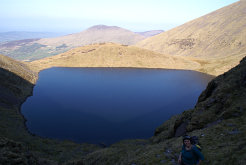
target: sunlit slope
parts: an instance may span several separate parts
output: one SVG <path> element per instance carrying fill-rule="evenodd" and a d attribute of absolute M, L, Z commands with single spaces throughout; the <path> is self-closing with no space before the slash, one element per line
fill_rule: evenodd
<path fill-rule="evenodd" d="M 36 67 L 40 70 L 47 68 L 56 66 L 63 67 L 127 67 L 150 68 L 157 68 L 180 69 L 190 69 L 196 70 L 200 65 L 196 62 L 190 61 L 183 58 L 174 57 L 157 53 L 147 50 L 139 48 L 132 46 L 127 46 L 118 44 L 110 43 L 105 44 L 97 44 L 89 45 L 82 47 L 75 48 L 71 50 L 61 54 L 54 56 L 31 62 L 32 65 Z"/>
<path fill-rule="evenodd" d="M 246 0 L 242 0 L 240 1 L 199 18 L 184 24 L 178 27 L 150 38 L 144 40 L 137 43 L 137 46 L 141 47 L 165 54 L 176 55 L 191 56 L 196 57 L 211 58 L 243 53 L 246 52 Z"/>
<path fill-rule="evenodd" d="M 0 69 L 5 70 L 14 74 L 30 82 L 31 83 L 35 83 L 35 82 L 37 78 L 37 73 L 33 71 L 32 67 L 27 63 L 17 61 L 13 59 L 0 54 Z M 3 83 L 8 81 L 9 80 L 5 80 L 1 82 Z"/>

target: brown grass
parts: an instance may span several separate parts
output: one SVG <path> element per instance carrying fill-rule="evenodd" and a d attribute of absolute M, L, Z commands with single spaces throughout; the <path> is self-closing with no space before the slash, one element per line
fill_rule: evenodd
<path fill-rule="evenodd" d="M 31 66 L 36 67 L 36 71 L 40 71 L 40 70 L 52 67 L 124 67 L 147 68 L 156 68 L 179 69 L 184 69 L 188 70 L 195 69 L 199 67 L 199 63 L 184 59 L 183 57 L 178 58 L 166 55 L 139 48 L 132 46 L 126 46 L 118 44 L 110 43 L 100 44 L 89 45 L 82 47 L 76 48 L 69 51 L 56 56 L 50 57 L 35 61 L 31 62 Z"/>
<path fill-rule="evenodd" d="M 201 67 L 199 71 L 215 75 L 221 74 L 238 64 L 241 59 L 245 56 L 246 48 L 246 5 L 246 1 L 240 1 L 233 4 L 196 19 L 168 31 L 147 39 L 143 40 L 136 44 L 136 46 L 147 49 L 157 52 L 170 55 L 177 56 L 193 57 L 195 61 L 200 63 Z M 226 59 L 229 57 L 230 60 Z"/>

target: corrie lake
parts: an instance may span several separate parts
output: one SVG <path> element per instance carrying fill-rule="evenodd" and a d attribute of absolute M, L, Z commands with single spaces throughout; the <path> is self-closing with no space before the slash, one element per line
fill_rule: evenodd
<path fill-rule="evenodd" d="M 193 71 L 154 69 L 118 68 L 52 68 L 40 72 L 38 81 L 33 90 L 33 96 L 29 97 L 22 106 L 21 111 L 26 119 L 26 126 L 30 132 L 42 137 L 71 140 L 76 142 L 99 143 L 111 144 L 124 139 L 148 138 L 154 135 L 154 130 L 173 115 L 177 114 L 194 107 L 197 100 L 202 91 L 206 88 L 207 84 L 213 77 L 208 75 Z"/>

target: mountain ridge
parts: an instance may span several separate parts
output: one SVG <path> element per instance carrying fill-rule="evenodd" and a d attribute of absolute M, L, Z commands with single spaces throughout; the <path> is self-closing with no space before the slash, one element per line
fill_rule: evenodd
<path fill-rule="evenodd" d="M 245 19 L 246 15 L 246 1 L 240 1 L 227 6 L 222 8 L 199 18 L 195 19 L 175 28 L 165 32 L 158 35 L 139 42 L 135 45 L 161 53 L 173 55 L 178 55 L 198 57 L 204 57 L 223 56 L 222 52 L 226 52 L 227 55 L 232 54 L 239 54 L 245 52 L 245 46 L 246 42 L 245 39 L 246 31 L 245 29 L 246 23 Z"/>
<path fill-rule="evenodd" d="M 82 47 L 78 47 L 58 55 L 34 61 L 30 63 L 33 67 L 33 68 L 37 68 L 37 72 L 44 69 L 56 66 L 57 67 L 124 67 L 147 68 L 154 68 L 177 69 L 191 69 L 195 70 L 199 67 L 198 63 L 191 61 L 187 60 L 184 58 L 178 58 L 153 52 L 149 50 L 142 49 L 137 47 L 118 44 L 112 43 L 103 43 L 97 44 L 87 45 Z"/>
<path fill-rule="evenodd" d="M 246 1 L 239 1 L 227 6 L 206 15 L 188 22 L 182 25 L 160 34 L 146 39 L 138 42 L 135 46 L 151 50 L 156 52 L 179 57 L 181 56 L 186 57 L 192 61 L 198 62 L 201 66 L 201 71 L 207 73 L 218 75 L 222 74 L 238 64 L 242 58 L 246 56 L 246 18 Z"/>

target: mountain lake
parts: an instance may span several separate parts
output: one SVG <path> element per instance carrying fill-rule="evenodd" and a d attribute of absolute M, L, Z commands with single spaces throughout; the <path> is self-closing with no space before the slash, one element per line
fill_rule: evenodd
<path fill-rule="evenodd" d="M 107 145 L 125 139 L 139 139 L 148 138 L 154 135 L 155 129 L 172 116 L 194 107 L 201 92 L 206 88 L 207 84 L 213 77 L 205 74 L 193 71 L 176 70 L 154 69 L 120 68 L 57 68 L 46 69 L 39 73 L 39 78 L 33 90 L 33 95 L 26 100 L 21 107 L 21 111 L 26 120 L 27 129 L 32 133 L 42 137 L 46 137 L 64 140 L 71 140 L 80 143 L 93 143 L 98 144 L 103 143 Z"/>

